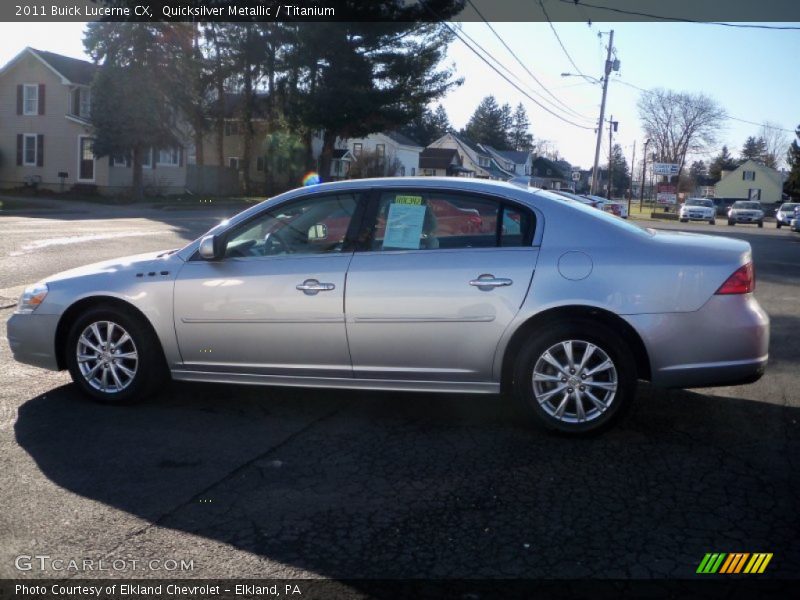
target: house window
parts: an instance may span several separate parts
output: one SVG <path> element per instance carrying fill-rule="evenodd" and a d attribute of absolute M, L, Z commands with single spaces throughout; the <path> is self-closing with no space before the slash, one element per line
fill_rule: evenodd
<path fill-rule="evenodd" d="M 38 115 L 39 97 L 39 86 L 36 84 L 25 84 L 23 87 L 23 115 Z"/>
<path fill-rule="evenodd" d="M 411 170 L 411 175 L 414 176 L 416 175 L 416 168 L 412 167 Z"/>
<path fill-rule="evenodd" d="M 748 199 L 754 201 L 760 201 L 761 199 L 761 189 L 756 189 L 750 188 L 748 191 Z"/>
<path fill-rule="evenodd" d="M 385 157 L 385 144 L 376 144 L 376 156 L 380 159 Z"/>
<path fill-rule="evenodd" d="M 352 152 L 355 157 L 359 157 L 361 155 L 362 149 L 362 143 L 354 143 L 353 146 L 353 152 Z"/>
<path fill-rule="evenodd" d="M 755 179 L 755 171 L 744 171 L 742 172 L 743 180 L 746 181 L 754 181 Z"/>
<path fill-rule="evenodd" d="M 484 167 L 488 167 L 490 164 L 490 160 L 487 158 L 483 157 L 479 157 L 479 166 Z"/>
<path fill-rule="evenodd" d="M 72 114 L 82 118 L 88 119 L 90 115 L 91 105 L 91 96 L 89 88 L 81 87 L 76 87 L 72 93 Z"/>
<path fill-rule="evenodd" d="M 406 171 L 405 166 L 401 166 L 400 169 L 400 176 L 404 176 L 406 175 Z"/>
<path fill-rule="evenodd" d="M 236 157 L 229 157 L 228 160 L 228 166 L 233 169 L 239 170 L 241 162 L 240 158 Z"/>
<path fill-rule="evenodd" d="M 265 160 L 263 156 L 259 156 L 257 157 L 256 166 L 256 170 L 259 171 L 264 171 L 265 169 Z"/>
<path fill-rule="evenodd" d="M 238 135 L 239 131 L 238 122 L 234 121 L 225 121 L 225 136 L 229 136 Z"/>
<path fill-rule="evenodd" d="M 152 149 L 148 148 L 143 151 L 141 159 L 142 166 L 147 168 L 151 168 L 152 164 Z"/>
<path fill-rule="evenodd" d="M 38 154 L 37 135 L 35 134 L 25 134 L 23 138 L 23 166 L 36 166 Z"/>
<path fill-rule="evenodd" d="M 158 166 L 179 166 L 180 162 L 179 152 L 180 152 L 178 148 L 172 148 L 168 149 L 160 149 L 158 155 Z"/>
<path fill-rule="evenodd" d="M 421 174 L 424 176 L 434 176 L 437 174 L 436 173 L 435 169 L 427 169 L 427 168 L 421 170 Z"/>
<path fill-rule="evenodd" d="M 125 154 L 115 154 L 110 157 L 110 167 L 124 167 L 128 166 L 128 160 Z"/>

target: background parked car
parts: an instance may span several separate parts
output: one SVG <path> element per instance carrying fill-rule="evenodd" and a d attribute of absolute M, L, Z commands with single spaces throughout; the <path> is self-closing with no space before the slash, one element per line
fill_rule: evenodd
<path fill-rule="evenodd" d="M 713 198 L 713 201 L 716 208 L 716 216 L 726 216 L 731 207 L 733 203 L 741 199 L 733 198 Z"/>
<path fill-rule="evenodd" d="M 760 202 L 754 201 L 736 201 L 731 207 L 728 213 L 728 225 L 732 226 L 738 223 L 757 224 L 759 228 L 763 227 L 764 212 L 763 207 Z"/>
<path fill-rule="evenodd" d="M 628 214 L 627 203 L 616 202 L 599 196 L 586 194 L 584 196 L 596 202 L 596 208 L 600 208 L 602 210 L 623 218 L 628 218 Z"/>
<path fill-rule="evenodd" d="M 713 200 L 705 198 L 688 198 L 679 210 L 679 218 L 680 222 L 697 221 L 708 221 L 711 225 L 715 224 L 716 211 Z"/>
<path fill-rule="evenodd" d="M 776 221 L 776 226 L 779 230 L 783 225 L 789 226 L 791 221 L 794 217 L 796 208 L 800 207 L 800 203 L 785 203 L 780 206 L 775 215 Z"/>
<path fill-rule="evenodd" d="M 800 232 L 800 204 L 794 210 L 794 215 L 790 222 L 790 227 L 792 231 L 796 232 Z"/>

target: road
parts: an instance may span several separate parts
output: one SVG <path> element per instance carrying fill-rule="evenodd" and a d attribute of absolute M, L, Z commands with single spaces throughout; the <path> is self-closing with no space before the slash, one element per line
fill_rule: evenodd
<path fill-rule="evenodd" d="M 643 383 L 629 418 L 599 438 L 572 440 L 524 427 L 500 397 L 359 392 L 174 384 L 158 399 L 132 409 L 92 405 L 76 393 L 66 374 L 46 372 L 13 363 L 6 343 L 0 343 L 0 480 L 4 510 L 0 511 L 0 577 L 314 577 L 690 578 L 706 552 L 774 552 L 765 576 L 797 577 L 800 573 L 800 424 L 800 312 L 800 235 L 784 230 L 653 222 L 649 226 L 732 235 L 752 243 L 758 280 L 757 296 L 772 318 L 771 361 L 765 378 L 749 386 L 688 391 L 655 389 Z M 55 271 L 115 256 L 182 245 L 217 222 L 224 214 L 157 212 L 137 215 L 41 213 L 0 217 L 0 296 L 15 296 L 21 287 Z M 14 564 L 19 555 L 46 555 L 55 560 L 96 561 L 75 570 L 49 562 L 21 572 Z M 100 559 L 115 568 L 97 571 Z M 0 311 L 4 322 L 12 308 Z"/>

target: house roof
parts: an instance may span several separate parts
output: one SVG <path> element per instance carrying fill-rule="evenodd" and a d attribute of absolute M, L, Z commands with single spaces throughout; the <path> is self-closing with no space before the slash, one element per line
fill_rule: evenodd
<path fill-rule="evenodd" d="M 71 83 L 82 85 L 91 85 L 98 66 L 90 62 L 46 51 L 29 48 L 25 48 L 48 65 L 54 70 Z"/>
<path fill-rule="evenodd" d="M 740 173 L 745 170 L 758 170 L 774 180 L 778 185 L 782 185 L 782 176 L 780 172 L 752 159 L 748 159 L 732 171 L 727 171 L 717 184 L 731 177 L 735 173 Z"/>
<path fill-rule="evenodd" d="M 461 161 L 457 150 L 452 148 L 426 148 L 420 153 L 419 164 L 419 168 L 432 169 L 446 169 L 453 164 L 460 165 Z"/>
<path fill-rule="evenodd" d="M 418 147 L 422 147 L 422 145 L 413 139 L 403 134 L 396 131 L 392 131 L 388 132 L 383 132 L 385 136 L 402 145 Z"/>
<path fill-rule="evenodd" d="M 522 164 L 526 163 L 530 154 L 529 152 L 521 151 L 514 151 L 494 150 L 498 155 L 507 160 L 516 164 Z"/>
<path fill-rule="evenodd" d="M 332 155 L 332 159 L 337 159 L 352 160 L 353 156 L 351 152 L 347 149 L 334 149 Z"/>
<path fill-rule="evenodd" d="M 564 175 L 559 167 L 552 161 L 546 158 L 540 156 L 533 161 L 533 172 L 535 176 L 542 177 L 546 177 L 558 179 L 565 179 Z M 548 169 L 551 172 L 548 174 Z"/>

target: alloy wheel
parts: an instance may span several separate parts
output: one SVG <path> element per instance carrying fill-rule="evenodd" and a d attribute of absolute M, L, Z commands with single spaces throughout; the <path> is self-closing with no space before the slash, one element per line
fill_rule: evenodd
<path fill-rule="evenodd" d="M 104 393 L 113 394 L 125 390 L 133 381 L 137 373 L 139 362 L 139 355 L 133 339 L 127 331 L 117 323 L 110 321 L 96 321 L 87 326 L 79 336 L 76 350 L 78 366 L 81 374 L 91 387 Z"/>
<path fill-rule="evenodd" d="M 602 348 L 587 341 L 579 340 L 565 340 L 555 344 L 542 353 L 535 364 L 532 375 L 533 393 L 535 400 L 550 417 L 565 423 L 583 423 L 593 421 L 606 413 L 617 395 L 618 383 L 617 369 L 613 361 Z"/>

